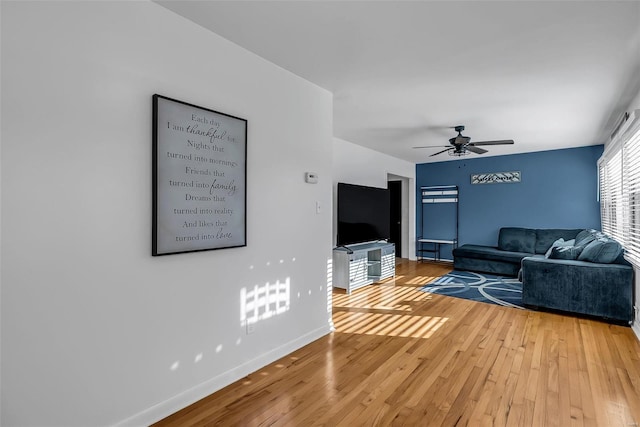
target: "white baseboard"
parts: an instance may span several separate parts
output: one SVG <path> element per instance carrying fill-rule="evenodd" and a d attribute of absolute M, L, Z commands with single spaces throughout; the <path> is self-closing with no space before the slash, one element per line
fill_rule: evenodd
<path fill-rule="evenodd" d="M 157 404 L 113 425 L 113 427 L 131 427 L 152 424 L 184 408 L 242 378 L 287 355 L 324 336 L 331 332 L 329 325 L 323 327 L 310 332 L 269 352 L 261 355 L 256 358 L 217 376 L 179 394 L 163 402 Z"/>
<path fill-rule="evenodd" d="M 636 319 L 634 323 L 632 325 L 632 329 L 639 341 L 640 341 L 640 319 Z"/>

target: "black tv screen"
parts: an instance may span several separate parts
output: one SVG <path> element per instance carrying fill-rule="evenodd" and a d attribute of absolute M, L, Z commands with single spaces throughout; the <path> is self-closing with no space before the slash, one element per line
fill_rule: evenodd
<path fill-rule="evenodd" d="M 337 245 L 344 245 L 388 239 L 390 238 L 390 193 L 388 189 L 369 187 L 342 183 L 338 183 L 337 220 L 338 218 Z"/>

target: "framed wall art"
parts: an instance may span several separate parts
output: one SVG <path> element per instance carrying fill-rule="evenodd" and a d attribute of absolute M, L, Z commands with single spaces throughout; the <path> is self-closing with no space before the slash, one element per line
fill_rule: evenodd
<path fill-rule="evenodd" d="M 247 120 L 155 94 L 153 98 L 153 219 L 152 256 L 246 246 L 246 169 L 247 147 Z"/>
<path fill-rule="evenodd" d="M 471 175 L 471 184 L 485 184 L 508 183 L 521 183 L 521 171 L 510 171 L 508 172 L 484 173 Z"/>

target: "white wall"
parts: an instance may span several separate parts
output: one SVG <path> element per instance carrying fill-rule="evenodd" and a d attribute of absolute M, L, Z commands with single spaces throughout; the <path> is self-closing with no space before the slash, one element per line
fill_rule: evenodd
<path fill-rule="evenodd" d="M 151 2 L 2 2 L 2 265 L 1 317 L 2 331 L 2 426 L 84 426 L 150 423 L 329 332 L 327 301 L 327 263 L 331 256 L 332 150 L 332 95 Z M 160 94 L 248 119 L 248 247 L 151 258 L 151 95 Z M 242 290 L 286 280 L 291 284 L 289 310 L 257 323 L 254 334 L 247 335 L 240 312 Z M 304 184 L 304 171 L 318 172 L 320 184 Z M 325 207 L 319 215 L 315 212 L 316 200 Z"/>
<path fill-rule="evenodd" d="M 408 193 L 408 211 L 403 210 L 403 222 L 407 214 L 408 236 L 403 236 L 405 242 L 402 253 L 407 254 L 409 258 L 415 260 L 415 164 L 360 146 L 338 138 L 333 138 L 333 169 L 334 207 L 337 199 L 337 183 L 341 182 L 345 183 L 383 188 L 387 188 L 387 183 L 391 174 L 391 179 L 396 180 L 399 176 L 407 179 L 408 187 L 403 186 L 403 192 Z M 333 226 L 333 238 L 334 244 L 337 231 L 337 219 L 334 211 Z"/>

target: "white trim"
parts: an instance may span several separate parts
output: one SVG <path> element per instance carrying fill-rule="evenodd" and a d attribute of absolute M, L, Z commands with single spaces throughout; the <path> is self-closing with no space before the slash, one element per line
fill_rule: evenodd
<path fill-rule="evenodd" d="M 625 111 L 621 114 L 616 123 L 614 127 L 614 129 L 610 136 L 610 139 L 614 139 L 614 138 L 619 132 L 625 123 L 628 121 L 629 117 L 629 113 Z"/>
<path fill-rule="evenodd" d="M 145 425 L 150 425 L 188 406 L 238 380 L 299 349 L 331 332 L 329 323 L 325 327 L 319 328 L 245 363 L 170 398 L 113 425 L 113 427 L 129 427 Z"/>
<path fill-rule="evenodd" d="M 614 151 L 622 149 L 622 142 L 630 131 L 634 131 L 636 127 L 640 127 L 640 109 L 630 111 L 628 118 L 619 130 L 611 141 L 607 145 L 606 143 L 604 151 L 598 162 L 598 164 L 605 159 L 608 159 Z"/>
<path fill-rule="evenodd" d="M 632 329 L 639 341 L 640 341 L 640 319 L 636 319 L 632 326 Z"/>
<path fill-rule="evenodd" d="M 640 109 L 637 109 L 630 112 L 629 116 L 627 120 L 618 133 L 620 140 L 624 139 L 631 133 L 635 133 L 636 129 L 640 124 Z"/>

